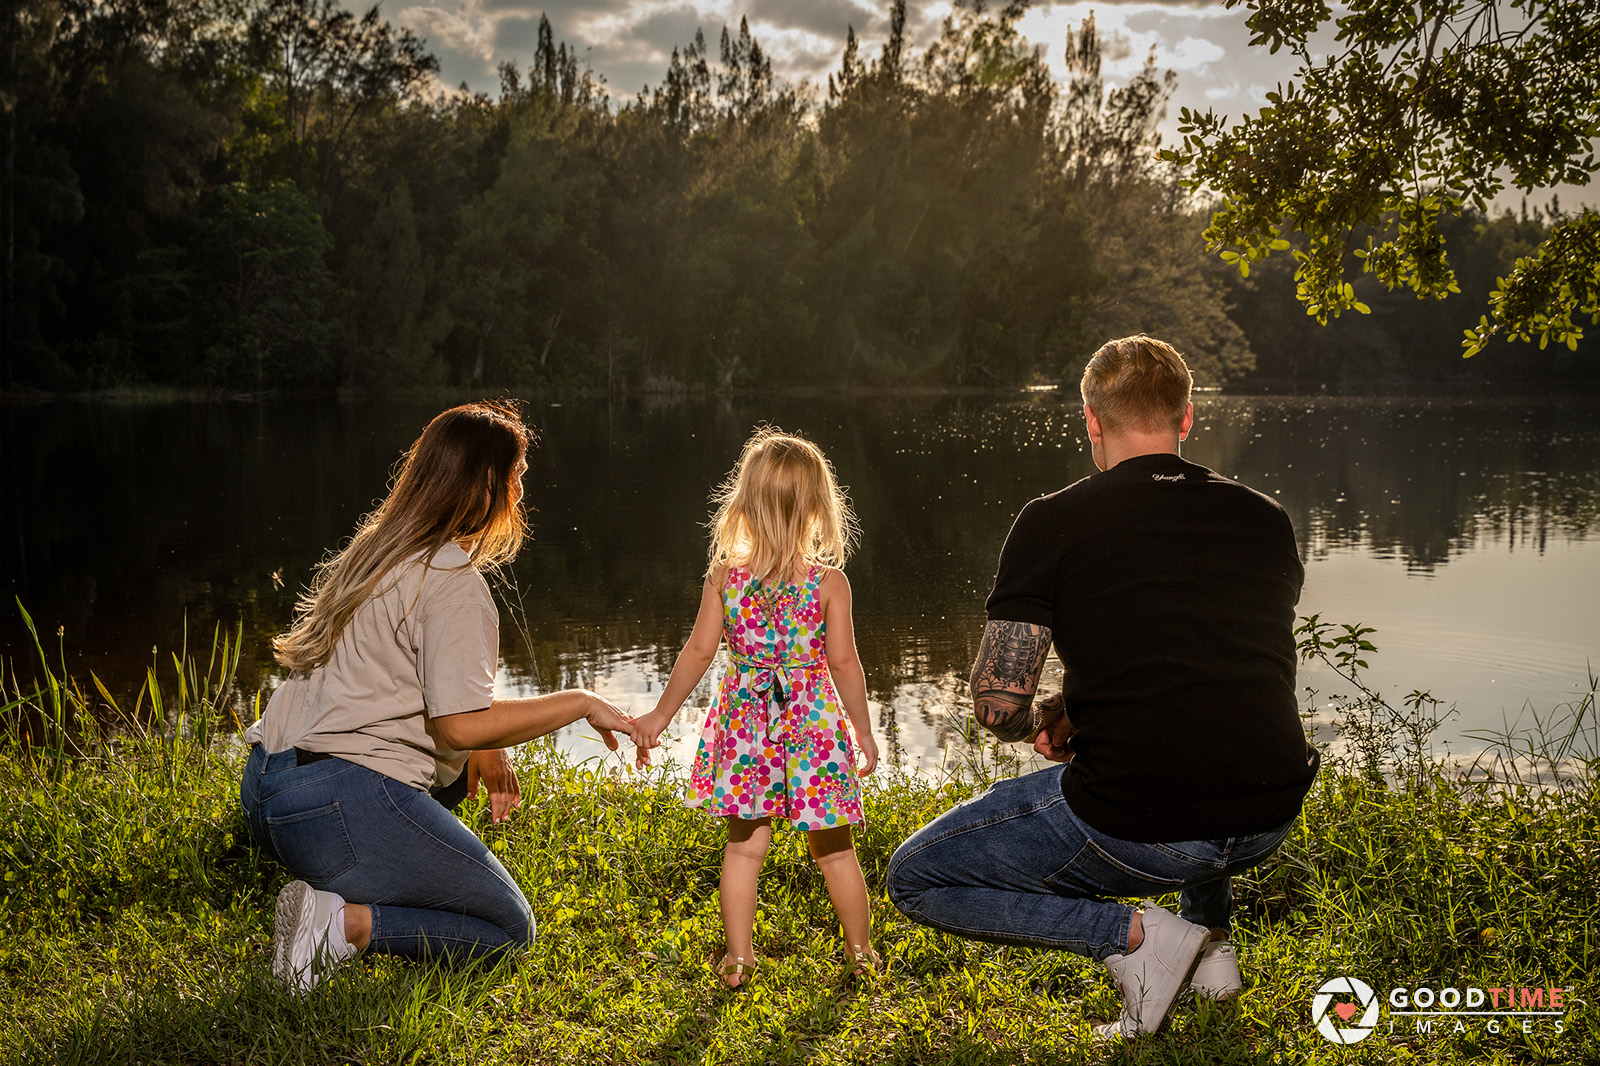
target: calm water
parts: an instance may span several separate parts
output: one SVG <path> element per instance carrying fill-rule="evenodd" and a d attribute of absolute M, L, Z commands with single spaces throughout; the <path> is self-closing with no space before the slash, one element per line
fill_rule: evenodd
<path fill-rule="evenodd" d="M 966 752 L 960 694 L 982 625 L 982 605 L 1009 522 L 1024 502 L 1093 472 L 1076 406 L 1046 391 L 1019 397 L 820 398 L 534 403 L 527 414 L 544 439 L 527 476 L 537 533 L 504 584 L 502 690 L 513 694 L 584 683 L 639 713 L 650 708 L 695 615 L 709 491 L 724 475 L 753 424 L 767 420 L 818 440 L 849 487 L 865 536 L 849 570 L 855 590 L 859 640 L 880 733 L 909 766 L 930 767 Z M 1309 572 L 1300 612 L 1376 627 L 1371 680 L 1393 698 L 1424 688 L 1458 709 L 1442 736 L 1457 753 L 1481 746 L 1466 735 L 1578 697 L 1600 659 L 1600 399 L 1234 397 L 1203 395 L 1186 456 L 1275 496 L 1293 517 Z M 136 690 L 152 651 L 207 644 L 214 625 L 245 626 L 244 679 L 252 686 L 276 683 L 265 641 L 289 619 L 295 589 L 383 492 L 391 465 L 439 405 L 126 406 L 53 405 L 2 408 L 0 653 L 23 675 L 35 657 L 13 604 L 19 596 L 53 646 L 62 625 L 69 670 L 86 680 L 91 669 L 118 695 Z M 1324 705 L 1335 679 L 1306 667 L 1300 679 Z M 680 759 L 690 750 L 699 712 L 687 709 L 677 725 Z M 585 755 L 597 748 L 575 729 L 562 742 Z"/>

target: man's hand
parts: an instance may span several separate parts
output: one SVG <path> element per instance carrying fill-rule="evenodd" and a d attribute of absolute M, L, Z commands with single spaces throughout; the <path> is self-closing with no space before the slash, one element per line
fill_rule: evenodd
<path fill-rule="evenodd" d="M 520 785 L 509 757 L 509 748 L 475 750 L 469 754 L 466 767 L 468 797 L 476 796 L 481 782 L 488 791 L 493 822 L 500 822 L 521 805 Z"/>
<path fill-rule="evenodd" d="M 1032 746 L 1038 754 L 1052 761 L 1063 762 L 1070 760 L 1075 755 L 1070 746 L 1071 737 L 1075 734 L 1076 728 L 1065 712 L 1064 694 L 1059 693 L 1036 703 L 1035 710 L 1040 728 Z"/>
<path fill-rule="evenodd" d="M 1019 741 L 1035 739 L 1043 727 L 1033 706 L 1034 698 L 1052 636 L 1049 627 L 1021 622 L 990 620 L 986 625 L 980 649 L 971 674 L 970 687 L 976 718 L 1001 741 Z"/>

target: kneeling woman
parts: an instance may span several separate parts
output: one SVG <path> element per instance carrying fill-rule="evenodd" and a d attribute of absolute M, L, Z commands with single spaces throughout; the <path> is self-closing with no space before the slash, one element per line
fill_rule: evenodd
<path fill-rule="evenodd" d="M 512 560 L 523 538 L 522 481 L 529 435 L 513 407 L 475 402 L 435 417 L 407 454 L 387 499 L 364 520 L 349 545 L 323 563 L 289 630 L 273 640 L 277 661 L 291 672 L 246 736 L 253 746 L 241 780 L 241 799 L 253 837 L 297 877 L 277 897 L 273 973 L 292 988 L 309 989 L 335 964 L 364 949 L 415 958 L 491 956 L 532 941 L 534 925 L 526 897 L 491 851 L 434 796 L 451 786 L 487 784 L 496 821 L 521 802 L 516 777 L 503 748 L 541 736 L 583 717 L 615 748 L 614 729 L 633 735 L 633 721 L 591 691 L 571 690 L 519 699 L 493 699 L 499 645 L 497 609 L 480 571 Z"/>

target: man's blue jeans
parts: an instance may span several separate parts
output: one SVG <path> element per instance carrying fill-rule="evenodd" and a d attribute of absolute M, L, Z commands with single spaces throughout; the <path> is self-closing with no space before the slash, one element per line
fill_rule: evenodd
<path fill-rule="evenodd" d="M 253 747 L 241 779 L 240 796 L 253 838 L 298 877 L 316 888 L 337 893 L 348 902 L 372 907 L 371 950 L 413 958 L 439 957 L 481 958 L 529 944 L 535 936 L 531 910 L 521 890 L 484 843 L 431 795 L 337 757 L 298 766 L 294 749 L 269 755 L 258 745 Z"/>
<path fill-rule="evenodd" d="M 1155 844 L 1124 841 L 1096 831 L 1077 817 L 1063 797 L 1061 779 L 1066 767 L 1054 767 L 997 784 L 932 821 L 903 842 L 892 857 L 887 874 L 889 895 L 898 909 L 917 922 L 964 937 L 1004 944 L 1064 949 L 1099 959 L 1126 952 L 1129 928 L 1135 908 L 1106 897 L 1138 897 L 1180 891 L 1182 918 L 1210 928 L 1227 928 L 1231 909 L 1230 877 L 1262 862 L 1284 841 L 1294 822 L 1265 833 L 1235 838 Z"/>

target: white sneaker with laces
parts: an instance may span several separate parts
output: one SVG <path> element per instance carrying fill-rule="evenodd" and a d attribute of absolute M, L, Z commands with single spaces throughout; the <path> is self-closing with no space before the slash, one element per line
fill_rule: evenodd
<path fill-rule="evenodd" d="M 1227 1000 L 1239 994 L 1242 989 L 1242 976 L 1235 947 L 1228 939 L 1212 941 L 1207 944 L 1190 979 L 1190 987 L 1198 997 L 1216 1000 Z"/>
<path fill-rule="evenodd" d="M 333 893 L 314 889 L 304 881 L 297 880 L 289 883 L 281 890 L 277 899 L 273 943 L 272 975 L 291 991 L 303 994 L 321 981 L 337 963 L 356 954 L 354 947 L 333 936 L 331 926 L 334 916 L 342 914 L 343 898 Z"/>
<path fill-rule="evenodd" d="M 1138 949 L 1126 955 L 1112 955 L 1103 960 L 1123 995 L 1123 1011 L 1120 1020 L 1095 1027 L 1096 1038 L 1130 1037 L 1156 1032 L 1164 1025 L 1171 1007 L 1187 983 L 1210 937 L 1208 928 L 1187 922 L 1147 900 L 1143 905 L 1143 938 Z"/>

